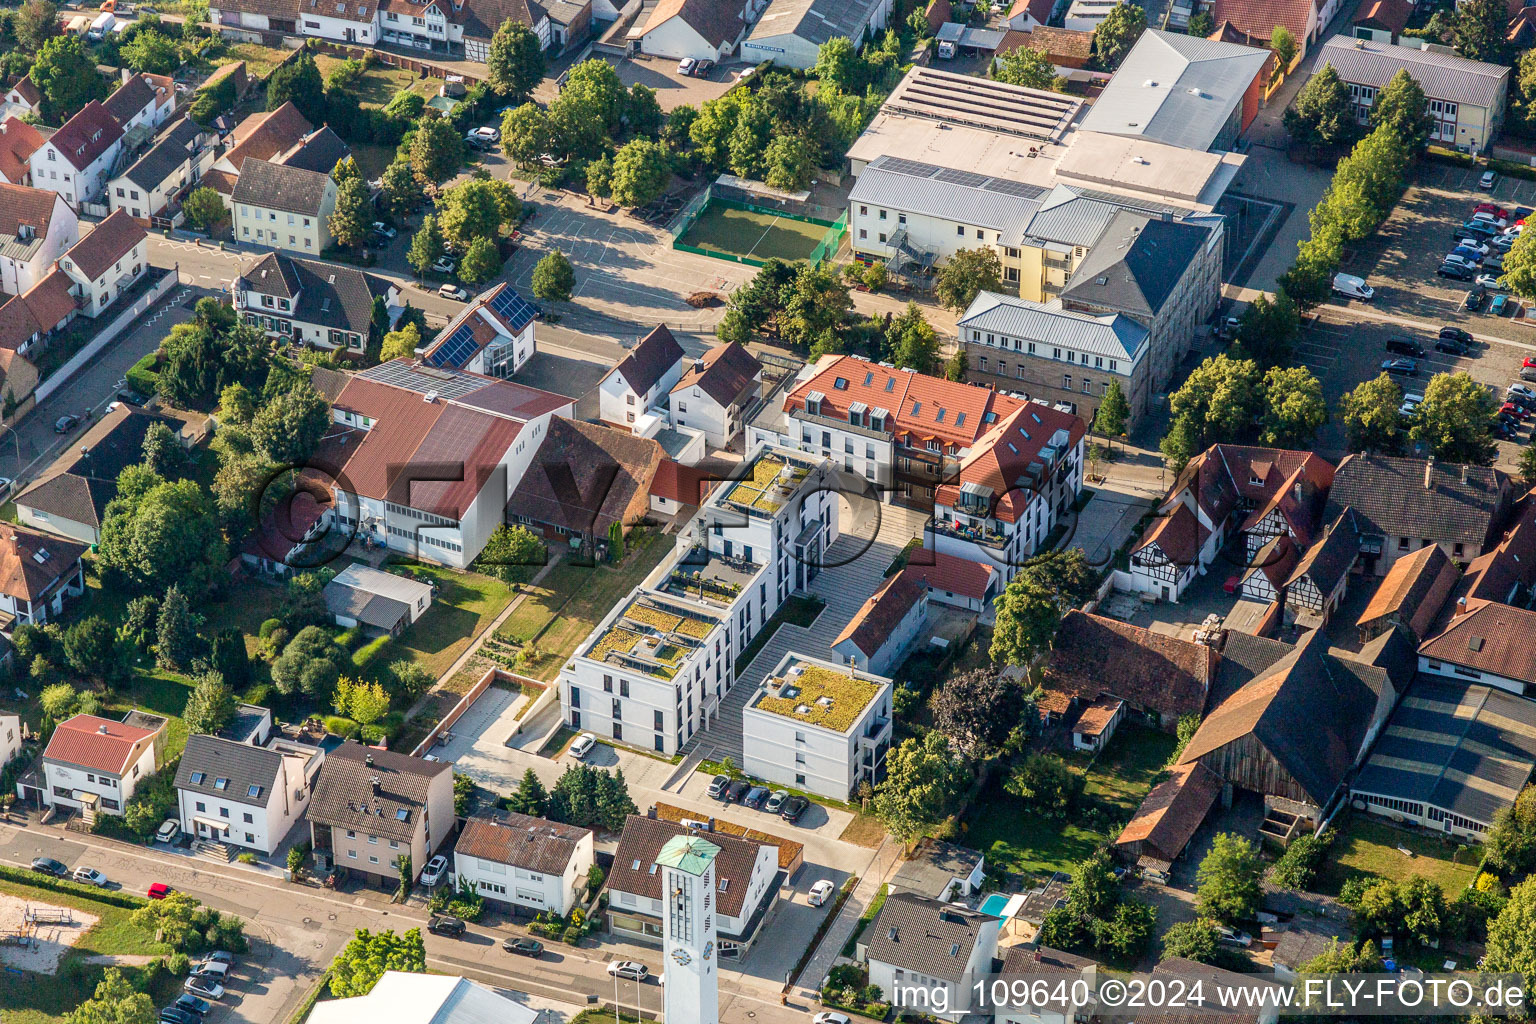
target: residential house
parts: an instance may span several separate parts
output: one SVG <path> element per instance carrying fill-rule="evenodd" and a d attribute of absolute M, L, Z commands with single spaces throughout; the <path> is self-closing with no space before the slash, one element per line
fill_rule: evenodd
<path fill-rule="evenodd" d="M 707 444 L 715 448 L 729 447 L 743 428 L 745 411 L 758 397 L 762 378 L 762 364 L 740 344 L 733 342 L 715 346 L 690 363 L 670 389 L 669 408 L 672 427 L 702 430 Z"/>
<path fill-rule="evenodd" d="M 291 341 L 361 359 L 370 345 L 377 342 L 372 310 L 376 299 L 383 298 L 387 307 L 399 306 L 399 288 L 388 280 L 351 267 L 291 257 L 277 251 L 259 257 L 230 284 L 236 314 L 271 338 Z"/>
<path fill-rule="evenodd" d="M 1402 32 L 1414 11 L 1412 0 L 1368 0 L 1357 9 L 1352 23 L 1354 37 L 1386 45 L 1397 45 Z"/>
<path fill-rule="evenodd" d="M 326 124 L 305 135 L 289 149 L 273 161 L 284 165 L 331 175 L 339 162 L 351 155 L 350 147 Z"/>
<path fill-rule="evenodd" d="M 317 1003 L 309 1015 L 312 1024 L 353 1024 L 357 1021 L 368 1021 L 374 1024 L 482 1024 L 488 1020 L 500 1024 L 538 1024 L 542 1011 L 476 982 L 457 976 L 386 970 L 366 995 Z"/>
<path fill-rule="evenodd" d="M 126 133 L 136 128 L 145 129 L 144 134 L 152 136 L 170 117 L 176 108 L 176 93 L 172 76 L 130 72 L 125 69 L 123 82 L 101 103 Z"/>
<path fill-rule="evenodd" d="M 433 585 L 354 562 L 336 575 L 324 588 L 324 597 L 328 612 L 342 629 L 360 628 L 369 636 L 397 636 L 418 619 L 431 605 L 435 589 Z"/>
<path fill-rule="evenodd" d="M 1208 646 L 1153 632 L 1138 626 L 1074 609 L 1066 614 L 1042 666 L 1043 697 L 1038 710 L 1048 719 L 1065 718 L 1075 709 L 1090 706 L 1106 695 L 1125 701 L 1129 712 L 1145 723 L 1171 732 L 1183 716 L 1202 714 L 1215 676 L 1217 653 Z"/>
<path fill-rule="evenodd" d="M 886 27 L 892 8 L 891 0 L 771 0 L 757 23 L 741 44 L 741 58 L 751 61 L 769 60 L 778 65 L 806 70 L 815 66 L 821 45 L 834 37 L 845 37 L 857 45 L 873 38 Z"/>
<path fill-rule="evenodd" d="M 1422 641 L 1418 649 L 1419 669 L 1424 674 L 1475 680 L 1518 694 L 1536 695 L 1536 652 L 1521 633 L 1536 623 L 1536 610 L 1475 598 L 1459 598 L 1448 624 Z"/>
<path fill-rule="evenodd" d="M 1006 415 L 961 456 L 958 467 L 934 493 L 932 518 L 926 530 L 935 551 L 996 567 L 1006 582 L 1033 555 L 1040 551 L 1061 517 L 1070 510 L 1082 488 L 1085 423 L 1073 414 L 1032 399 Z"/>
<path fill-rule="evenodd" d="M 611 930 L 623 939 L 660 946 L 663 935 L 663 893 L 657 859 L 663 846 L 673 838 L 693 836 L 693 830 L 678 822 L 632 815 L 626 821 L 608 877 L 608 919 Z M 778 848 L 773 843 L 744 838 L 722 831 L 710 831 L 707 840 L 721 849 L 714 861 L 716 883 L 715 906 L 718 954 L 723 959 L 735 959 L 750 947 L 773 904 L 783 877 L 779 869 Z"/>
<path fill-rule="evenodd" d="M 508 381 L 468 373 L 421 366 L 402 358 L 354 374 L 332 404 L 333 425 L 311 462 L 329 476 L 325 486 L 335 504 L 326 514 L 359 537 L 399 553 L 464 568 L 476 557 L 495 528 L 503 523 L 508 499 L 529 468 L 554 417 L 569 417 L 574 409 L 570 399 Z"/>
<path fill-rule="evenodd" d="M 21 526 L 8 524 L 0 527 L 0 614 L 0 630 L 9 635 L 17 625 L 28 624 L 41 626 L 62 614 L 67 598 L 78 597 L 84 593 L 83 571 L 80 560 L 86 549 L 83 545 L 39 533 Z"/>
<path fill-rule="evenodd" d="M 1048 25 L 1057 5 L 1056 0 L 1014 0 L 1006 14 L 1006 23 L 1009 29 L 1020 32 L 1031 32 Z"/>
<path fill-rule="evenodd" d="M 1257 532 L 1256 541 L 1243 540 L 1243 554 L 1231 557 L 1234 569 L 1248 570 L 1259 549 L 1282 534 L 1303 546 L 1310 544 L 1314 527 L 1307 526 L 1317 504 L 1317 496 L 1327 491 L 1335 480 L 1334 467 L 1312 452 L 1217 444 L 1193 458 L 1175 481 L 1160 506 L 1154 521 L 1131 551 L 1130 573 L 1135 590 L 1164 599 L 1177 601 L 1194 577 L 1216 561 L 1233 538 L 1249 529 Z M 1326 514 L 1335 520 L 1342 508 L 1333 511 L 1331 503 Z"/>
<path fill-rule="evenodd" d="M 61 196 L 49 186 L 34 188 L 16 184 L 0 183 L 0 291 L 16 297 L 33 288 L 49 274 L 59 256 L 79 239 L 78 217 Z"/>
<path fill-rule="evenodd" d="M 852 668 L 884 676 L 891 675 L 905 660 L 927 626 L 929 599 L 927 587 L 921 580 L 902 572 L 888 578 L 862 606 L 832 642 L 831 649 Z"/>
<path fill-rule="evenodd" d="M 31 185 L 30 157 L 45 141 L 47 136 L 36 127 L 12 116 L 0 120 L 0 183 L 22 186 Z"/>
<path fill-rule="evenodd" d="M 10 763 L 21 750 L 23 741 L 23 728 L 20 716 L 13 715 L 0 715 L 0 769 Z"/>
<path fill-rule="evenodd" d="M 14 349 L 4 344 L 3 334 L 4 324 L 0 322 L 0 422 L 11 426 L 35 406 L 34 392 L 40 380 L 37 366 Z"/>
<path fill-rule="evenodd" d="M 36 88 L 29 75 L 24 76 L 4 93 L 4 101 L 7 105 L 20 108 L 24 111 L 36 113 L 40 111 L 42 103 L 42 93 Z"/>
<path fill-rule="evenodd" d="M 1270 51 L 1150 28 L 1143 32 L 1081 122 L 1080 131 L 1141 138 L 1195 151 L 1231 150 L 1257 115 L 1273 58 Z"/>
<path fill-rule="evenodd" d="M 993 1024 L 1073 1024 L 1078 1010 L 1068 995 L 1080 981 L 1089 993 L 1096 991 L 1098 966 L 1092 960 L 1041 945 L 1037 942 L 1020 943 L 1005 948 L 1000 976 L 1009 995 L 1006 1002 L 992 1007 Z M 1028 979 L 1024 984 L 1013 985 L 1015 979 Z"/>
<path fill-rule="evenodd" d="M 30 157 L 31 176 L 34 186 L 55 191 L 70 208 L 78 210 L 82 204 L 99 202 L 122 149 L 124 128 L 101 102 L 92 100 L 46 140 Z"/>
<path fill-rule="evenodd" d="M 268 41 L 268 36 L 297 35 L 297 0 L 216 0 L 209 8 L 209 21 L 221 35 L 248 42 L 260 43 Z"/>
<path fill-rule="evenodd" d="M 1088 64 L 1092 56 L 1093 32 L 1053 27 L 1041 24 L 1031 29 L 1021 44 L 1040 53 L 1058 69 L 1082 69 Z M 1014 9 L 1027 11 L 1030 6 L 1041 6 L 1038 0 L 1032 5 L 1029 0 L 1018 0 Z M 1008 52 L 1006 46 L 1000 53 Z"/>
<path fill-rule="evenodd" d="M 638 418 L 642 417 L 667 394 L 682 375 L 684 364 L 684 351 L 665 325 L 657 325 L 608 374 L 599 384 L 599 417 L 602 421 L 627 430 L 635 430 Z"/>
<path fill-rule="evenodd" d="M 677 60 L 689 58 L 719 61 L 733 53 L 760 9 L 758 0 L 661 0 L 650 11 L 649 18 L 628 33 L 631 44 L 638 42 L 640 52 L 652 56 Z"/>
<path fill-rule="evenodd" d="M 1510 68 L 1427 49 L 1335 36 L 1324 43 L 1318 60 L 1332 64 L 1349 91 L 1353 110 L 1360 123 L 1367 124 L 1374 99 L 1399 69 L 1405 69 L 1423 88 L 1434 123 L 1428 141 L 1473 154 L 1485 153 L 1500 132 L 1507 112 Z"/>
<path fill-rule="evenodd" d="M 693 466 L 684 465 L 670 458 L 663 457 L 659 462 L 649 490 L 649 506 L 651 511 L 666 516 L 674 516 L 686 509 L 700 505 L 714 484 L 713 474 L 706 470 Z"/>
<path fill-rule="evenodd" d="M 0 348 L 31 360 L 61 331 L 74 319 L 79 311 L 75 291 L 76 285 L 63 270 L 54 269 L 28 290 L 0 305 Z"/>
<path fill-rule="evenodd" d="M 1394 627 L 1404 630 L 1414 643 L 1427 639 L 1436 620 L 1458 583 L 1461 574 L 1442 549 L 1432 545 L 1397 560 L 1378 586 L 1357 622 L 1361 642 L 1365 643 Z"/>
<path fill-rule="evenodd" d="M 550 423 L 546 435 L 506 503 L 506 522 L 524 525 L 555 543 L 605 553 L 615 526 L 626 532 L 649 513 L 651 487 L 663 458 L 661 448 L 654 440 L 635 436 L 625 431 L 572 419 L 558 418 Z"/>
<path fill-rule="evenodd" d="M 880 987 L 900 1008 L 955 1021 L 962 1020 L 978 1003 L 978 980 L 992 974 L 1001 923 L 1000 918 L 958 905 L 910 893 L 892 893 L 857 943 L 857 958 L 867 963 L 869 983 Z"/>
<path fill-rule="evenodd" d="M 1242 44 L 1255 46 L 1266 45 L 1277 25 L 1286 28 L 1295 40 L 1298 58 L 1305 57 L 1332 15 L 1332 9 L 1338 5 L 1332 0 L 1212 0 L 1207 8 L 1202 2 L 1201 9 L 1208 9 L 1219 31 L 1230 25 L 1231 33 L 1222 38 L 1236 37 Z M 1329 9 L 1327 19 L 1321 17 L 1320 7 Z"/>
<path fill-rule="evenodd" d="M 15 498 L 18 521 L 24 525 L 88 545 L 98 544 L 107 504 L 116 496 L 117 478 L 124 468 L 142 462 L 144 437 L 152 423 L 163 422 L 177 430 L 179 423 L 155 416 L 123 403 L 101 417 L 59 455 L 34 484 Z"/>
<path fill-rule="evenodd" d="M 56 725 L 39 762 L 38 770 L 18 781 L 17 796 L 41 806 L 79 811 L 88 824 L 99 813 L 120 815 L 139 784 L 158 769 L 157 746 L 167 721 L 153 716 L 130 715 L 134 722 L 121 722 L 93 715 L 76 715 Z"/>
<path fill-rule="evenodd" d="M 1223 782 L 1221 777 L 1198 761 L 1177 764 L 1166 778 L 1151 789 L 1115 842 L 1114 849 L 1117 854 L 1141 868 L 1144 873 L 1167 880 L 1173 862 L 1180 857 L 1222 792 Z"/>
<path fill-rule="evenodd" d="M 1323 630 L 1310 630 L 1293 646 L 1270 643 L 1277 658 L 1214 707 L 1183 751 L 1179 764 L 1201 763 L 1233 787 L 1261 795 L 1269 816 L 1260 832 L 1286 843 L 1304 822 L 1319 823 L 1342 796 L 1349 773 L 1358 766 L 1414 673 L 1412 646 L 1396 632 L 1383 635 L 1357 653 L 1328 649 Z"/>
<path fill-rule="evenodd" d="M 270 856 L 277 851 L 308 808 L 310 793 L 325 756 L 320 747 L 282 741 L 266 746 L 208 735 L 193 734 L 188 738 L 175 775 L 179 820 L 183 831 L 210 845 L 231 847 Z"/>
<path fill-rule="evenodd" d="M 987 609 L 1001 588 L 1001 575 L 995 567 L 923 547 L 911 552 L 906 566 L 902 571 L 925 583 L 931 601 L 979 614 Z"/>
<path fill-rule="evenodd" d="M 1497 469 L 1383 455 L 1351 454 L 1340 462 L 1329 493 L 1325 517 L 1332 521 L 1347 507 L 1352 509 L 1361 534 L 1361 566 L 1367 574 L 1384 575 L 1397 559 L 1431 544 L 1441 546 L 1454 562 L 1464 564 L 1496 545 L 1512 499 L 1509 477 Z"/>
<path fill-rule="evenodd" d="M 985 856 L 978 851 L 930 837 L 923 837 L 890 880 L 890 893 L 907 893 L 945 903 L 962 900 L 980 892 L 985 876 Z"/>
<path fill-rule="evenodd" d="M 851 669 L 788 652 L 741 711 L 743 736 L 742 769 L 750 775 L 768 782 L 844 801 L 863 783 L 875 786 L 884 778 L 884 759 L 892 743 L 891 679 L 855 668 Z"/>
<path fill-rule="evenodd" d="M 235 235 L 240 240 L 318 256 L 333 243 L 329 218 L 335 208 L 336 182 L 327 174 L 260 160 L 246 159 L 231 197 Z"/>
<path fill-rule="evenodd" d="M 119 209 L 98 223 L 59 259 L 58 267 L 72 282 L 71 292 L 78 297 L 80 311 L 83 315 L 94 318 L 102 314 L 123 294 L 132 288 L 149 267 L 147 256 L 147 232 L 128 212 Z"/>
<path fill-rule="evenodd" d="M 521 369 L 536 351 L 534 324 L 539 314 L 538 308 L 524 299 L 506 282 L 501 282 L 478 296 L 438 334 L 436 339 L 423 352 L 423 361 L 431 367 L 459 369 L 501 378 L 510 377 Z"/>
<path fill-rule="evenodd" d="M 303 36 L 312 36 L 344 43 L 369 44 L 378 40 L 378 9 L 374 0 L 356 0 L 323 3 L 318 0 L 296 0 L 298 33 Z"/>
<path fill-rule="evenodd" d="M 391 887 L 399 880 L 399 857 L 409 856 L 413 880 L 455 830 L 452 765 L 349 742 L 331 751 L 324 761 L 310 801 L 308 816 L 316 865 L 323 870 L 334 867 L 362 877 L 370 885 Z"/>
<path fill-rule="evenodd" d="M 467 883 L 486 900 L 517 914 L 550 913 L 564 918 L 582 904 L 594 858 L 592 830 L 508 811 L 491 817 L 475 816 L 465 820 L 453 856 L 455 886 Z"/>
<path fill-rule="evenodd" d="M 551 18 L 544 6 L 532 0 L 463 0 L 447 7 L 434 0 L 421 7 L 404 0 L 383 0 L 379 17 L 382 41 L 424 50 L 462 53 L 467 61 L 486 63 L 490 42 L 499 26 L 509 20 L 528 27 L 545 50 L 552 44 Z"/>
<path fill-rule="evenodd" d="M 1106 17 L 1111 9 L 1115 6 L 1112 0 L 1071 0 L 1063 14 L 1062 25 L 1069 30 L 1078 31 L 1094 32 Z"/>
<path fill-rule="evenodd" d="M 716 485 L 696 517 L 679 533 L 675 557 L 663 561 L 637 590 L 602 619 L 560 672 L 562 718 L 571 727 L 672 756 L 719 714 L 720 702 L 737 681 L 731 666 L 788 597 L 806 588 L 821 570 L 822 555 L 839 537 L 837 476 L 823 461 L 783 449 L 765 448 L 743 465 L 734 478 Z"/>
<path fill-rule="evenodd" d="M 245 162 L 251 159 L 281 163 L 283 155 L 302 145 L 303 140 L 316 130 L 289 100 L 273 111 L 254 113 L 246 117 L 229 133 L 224 150 L 215 163 L 213 169 L 205 174 L 203 183 L 215 188 L 226 201 L 232 197 L 236 181 Z"/>
<path fill-rule="evenodd" d="M 214 164 L 217 154 L 209 135 L 190 117 L 177 121 L 149 149 L 124 171 L 108 183 L 107 197 L 110 210 L 125 212 L 135 220 L 145 223 L 157 218 L 174 221 L 182 198 Z"/>
<path fill-rule="evenodd" d="M 1357 809 L 1473 843 L 1482 841 L 1499 813 L 1511 807 L 1536 768 L 1536 701 L 1507 691 L 1497 682 L 1491 685 L 1469 679 L 1421 675 L 1409 688 L 1350 787 L 1351 800 Z"/>

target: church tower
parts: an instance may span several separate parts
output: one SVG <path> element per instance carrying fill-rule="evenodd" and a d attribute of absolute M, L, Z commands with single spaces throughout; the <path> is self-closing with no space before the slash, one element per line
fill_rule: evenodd
<path fill-rule="evenodd" d="M 690 1024 L 719 1024 L 719 1010 L 715 915 L 715 859 L 721 851 L 718 846 L 697 835 L 675 836 L 664 845 L 656 860 L 662 875 L 664 938 L 664 1020 Z"/>

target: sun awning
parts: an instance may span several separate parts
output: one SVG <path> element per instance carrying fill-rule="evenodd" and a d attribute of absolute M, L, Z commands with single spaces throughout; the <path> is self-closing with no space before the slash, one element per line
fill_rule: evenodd
<path fill-rule="evenodd" d="M 194 817 L 193 822 L 215 832 L 227 832 L 230 826 L 230 822 L 221 820 L 201 817 Z"/>

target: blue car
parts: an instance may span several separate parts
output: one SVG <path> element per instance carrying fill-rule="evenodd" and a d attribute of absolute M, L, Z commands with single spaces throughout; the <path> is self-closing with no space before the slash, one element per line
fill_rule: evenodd
<path fill-rule="evenodd" d="M 1457 246 L 1451 254 L 1462 258 L 1472 263 L 1481 265 L 1485 259 L 1485 255 L 1477 250 L 1464 246 Z"/>
<path fill-rule="evenodd" d="M 1489 314 L 1497 316 L 1502 316 L 1507 315 L 1508 300 L 1508 296 L 1504 294 L 1495 295 L 1489 308 Z"/>

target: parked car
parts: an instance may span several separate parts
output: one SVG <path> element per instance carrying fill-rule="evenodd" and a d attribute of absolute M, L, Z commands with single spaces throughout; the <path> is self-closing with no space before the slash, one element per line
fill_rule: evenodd
<path fill-rule="evenodd" d="M 1489 246 L 1485 242 L 1470 238 L 1461 238 L 1458 243 L 1458 248 L 1465 248 L 1475 250 L 1478 254 L 1486 256 L 1489 252 Z"/>
<path fill-rule="evenodd" d="M 492 126 L 481 126 L 472 130 L 469 134 L 492 143 L 499 142 L 501 135 L 500 130 Z"/>
<path fill-rule="evenodd" d="M 743 780 L 735 780 L 729 784 L 725 798 L 727 802 L 742 802 L 752 788 L 750 784 Z"/>
<path fill-rule="evenodd" d="M 52 858 L 44 857 L 37 857 L 31 863 L 31 870 L 61 878 L 68 877 L 68 868 L 61 862 Z"/>
<path fill-rule="evenodd" d="M 716 775 L 712 779 L 709 785 L 708 792 L 708 796 L 714 799 L 723 799 L 731 781 L 728 776 L 720 775 Z"/>
<path fill-rule="evenodd" d="M 569 752 L 572 757 L 578 760 L 583 760 L 593 751 L 597 742 L 595 736 L 590 733 L 583 733 L 570 745 Z"/>
<path fill-rule="evenodd" d="M 438 290 L 438 294 L 442 297 L 464 302 L 468 302 L 471 297 L 467 290 L 456 284 L 448 283 L 444 283 Z"/>
<path fill-rule="evenodd" d="M 1374 296 L 1374 290 L 1360 277 L 1341 273 L 1334 276 L 1332 284 L 1332 290 L 1334 294 L 1342 297 L 1357 299 L 1361 301 L 1370 301 Z"/>
<path fill-rule="evenodd" d="M 157 882 L 151 884 L 148 888 L 146 894 L 149 899 L 156 900 L 163 900 L 175 890 L 167 884 L 162 882 Z"/>
<path fill-rule="evenodd" d="M 716 63 L 712 60 L 706 59 L 700 59 L 696 63 L 692 73 L 695 77 L 699 77 L 703 78 L 707 77 L 714 67 Z"/>
<path fill-rule="evenodd" d="M 1491 190 L 1495 185 L 1497 178 L 1496 172 L 1489 170 L 1483 173 L 1479 181 L 1479 188 L 1483 190 Z"/>
<path fill-rule="evenodd" d="M 420 883 L 426 887 L 436 886 L 442 880 L 447 868 L 447 859 L 445 855 L 439 854 L 429 860 L 420 877 Z"/>
<path fill-rule="evenodd" d="M 230 972 L 230 965 L 226 963 L 204 961 L 193 965 L 190 976 L 214 980 L 223 983 Z"/>
<path fill-rule="evenodd" d="M 770 814 L 778 814 L 789 795 L 787 791 L 781 790 L 776 790 L 771 793 L 763 805 L 764 812 Z"/>
<path fill-rule="evenodd" d="M 1484 273 L 1477 276 L 1474 283 L 1486 291 L 1493 292 L 1503 291 L 1504 287 L 1499 281 L 1498 275 Z"/>
<path fill-rule="evenodd" d="M 1426 356 L 1426 352 L 1422 345 L 1413 339 L 1398 334 L 1388 339 L 1385 347 L 1388 352 L 1403 355 L 1418 357 Z"/>
<path fill-rule="evenodd" d="M 1446 325 L 1439 329 L 1438 337 L 1443 340 L 1451 340 L 1460 342 L 1465 345 L 1472 345 L 1475 341 L 1470 332 L 1458 327 Z"/>
<path fill-rule="evenodd" d="M 1451 264 L 1465 267 L 1475 272 L 1478 268 L 1478 263 L 1480 258 L 1475 259 L 1473 257 L 1460 252 L 1449 252 L 1442 259 L 1443 264 Z"/>
<path fill-rule="evenodd" d="M 1380 367 L 1382 371 L 1390 374 L 1413 377 L 1417 376 L 1418 370 L 1417 364 L 1413 359 L 1399 358 L 1383 361 Z"/>
<path fill-rule="evenodd" d="M 116 396 L 118 400 L 126 403 L 132 406 L 139 407 L 145 406 L 150 400 L 150 396 L 145 395 L 135 390 L 125 388 L 117 391 Z"/>
<path fill-rule="evenodd" d="M 371 227 L 374 232 L 388 239 L 392 240 L 397 237 L 398 231 L 393 227 L 389 226 L 383 222 L 377 221 L 372 223 Z"/>
<path fill-rule="evenodd" d="M 607 972 L 610 976 L 637 981 L 643 981 L 650 975 L 647 966 L 636 961 L 620 960 L 607 963 Z"/>
<path fill-rule="evenodd" d="M 1489 308 L 1489 314 L 1496 316 L 1505 316 L 1512 311 L 1508 296 L 1505 294 L 1500 294 L 1495 296 Z"/>
<path fill-rule="evenodd" d="M 1400 416 L 1407 418 L 1413 416 L 1417 411 L 1418 407 L 1422 402 L 1422 395 L 1410 395 L 1404 397 L 1398 411 Z"/>
<path fill-rule="evenodd" d="M 61 416 L 55 421 L 54 428 L 56 433 L 61 434 L 67 433 L 75 427 L 81 420 L 78 416 L 71 414 L 66 414 Z"/>
<path fill-rule="evenodd" d="M 1486 211 L 1478 210 L 1473 213 L 1470 219 L 1483 222 L 1491 225 L 1501 230 L 1507 226 L 1507 218 L 1498 217 Z"/>
<path fill-rule="evenodd" d="M 1434 343 L 1437 351 L 1456 356 L 1464 356 L 1472 353 L 1472 348 L 1467 344 L 1452 338 L 1440 338 Z"/>
<path fill-rule="evenodd" d="M 443 274 L 452 274 L 455 270 L 457 265 L 456 261 L 449 257 L 445 256 L 441 256 L 428 268 L 433 272 Z"/>
<path fill-rule="evenodd" d="M 1485 269 L 1498 273 L 1502 272 L 1504 253 L 1496 252 L 1485 258 L 1483 265 Z"/>
<path fill-rule="evenodd" d="M 1518 396 L 1522 401 L 1536 402 L 1536 390 L 1522 384 L 1512 383 L 1507 388 L 1505 393 L 1509 396 Z"/>
<path fill-rule="evenodd" d="M 1513 246 L 1515 238 L 1504 234 L 1500 234 L 1492 237 L 1486 243 L 1492 251 L 1502 252 L 1507 253 Z"/>
<path fill-rule="evenodd" d="M 1518 421 L 1523 421 L 1528 418 L 1531 413 L 1521 405 L 1510 401 L 1505 401 L 1500 407 L 1499 412 L 1513 417 Z"/>
<path fill-rule="evenodd" d="M 184 991 L 191 994 L 208 1000 L 215 1001 L 221 1000 L 225 993 L 225 987 L 216 980 L 196 977 L 188 977 L 183 984 Z"/>
<path fill-rule="evenodd" d="M 820 880 L 811 887 L 807 899 L 810 906 L 819 907 L 823 905 L 831 898 L 835 891 L 835 885 L 829 880 Z"/>
<path fill-rule="evenodd" d="M 190 994 L 184 993 L 178 997 L 173 1006 L 201 1016 L 207 1013 L 212 1008 L 210 1003 Z"/>
<path fill-rule="evenodd" d="M 159 1011 L 157 1019 L 160 1024 L 200 1024 L 201 1016 L 176 1006 L 167 1006 Z"/>
<path fill-rule="evenodd" d="M 805 797 L 798 795 L 791 795 L 783 804 L 779 812 L 781 819 L 793 824 L 797 822 L 810 805 L 810 801 Z"/>
<path fill-rule="evenodd" d="M 109 883 L 106 875 L 97 869 L 87 866 L 77 866 L 71 874 L 72 880 L 78 883 L 99 887 L 104 887 Z"/>
<path fill-rule="evenodd" d="M 463 936 L 466 930 L 465 922 L 455 917 L 447 915 L 436 915 L 429 920 L 428 929 L 431 933 L 457 938 Z"/>
<path fill-rule="evenodd" d="M 1245 932 L 1235 930 L 1225 926 L 1217 926 L 1219 941 L 1245 947 L 1252 945 L 1252 936 Z"/>
<path fill-rule="evenodd" d="M 834 1011 L 823 1011 L 818 1013 L 813 1017 L 812 1024 L 851 1024 L 851 1019 L 845 1014 Z"/>
<path fill-rule="evenodd" d="M 1511 216 L 1510 211 L 1495 204 L 1490 202 L 1483 202 L 1474 206 L 1473 211 L 1474 215 L 1479 214 L 1488 214 L 1497 219 L 1503 220 L 1507 222 Z"/>
<path fill-rule="evenodd" d="M 1518 436 L 1518 431 L 1509 423 L 1501 419 L 1496 418 L 1491 425 L 1491 430 L 1495 437 L 1501 440 L 1514 441 Z"/>
<path fill-rule="evenodd" d="M 1452 240 L 1457 241 L 1464 237 L 1491 237 L 1499 233 L 1499 229 L 1484 221 L 1469 220 L 1465 222 L 1457 229 L 1453 229 Z"/>
<path fill-rule="evenodd" d="M 545 950 L 543 944 L 537 940 L 526 937 L 519 938 L 515 937 L 509 937 L 503 941 L 502 948 L 508 952 L 533 958 L 540 958 Z"/>
<path fill-rule="evenodd" d="M 175 818 L 168 818 L 160 824 L 155 833 L 155 841 L 162 843 L 173 843 L 179 836 L 181 832 L 181 826 Z"/>
<path fill-rule="evenodd" d="M 1485 261 L 1485 255 L 1478 251 L 1459 244 L 1446 258 L 1448 261 L 1457 256 L 1469 264 L 1480 265 Z"/>
<path fill-rule="evenodd" d="M 198 964 L 222 964 L 231 969 L 235 965 L 236 961 L 234 954 L 223 950 L 215 950 L 199 958 Z"/>
<path fill-rule="evenodd" d="M 762 809 L 764 803 L 768 797 L 770 792 L 766 787 L 756 786 L 752 786 L 742 802 L 746 806 L 755 809 Z"/>
<path fill-rule="evenodd" d="M 1435 270 L 1438 276 L 1464 281 L 1472 279 L 1476 272 L 1475 267 L 1458 262 L 1445 261 Z"/>
<path fill-rule="evenodd" d="M 1462 302 L 1463 309 L 1470 311 L 1476 311 L 1480 309 L 1484 298 L 1484 291 L 1480 288 L 1474 288 L 1466 293 Z"/>
<path fill-rule="evenodd" d="M 688 76 L 692 75 L 697 64 L 697 60 L 691 57 L 685 57 L 679 61 L 677 68 L 677 72 L 682 75 Z"/>

